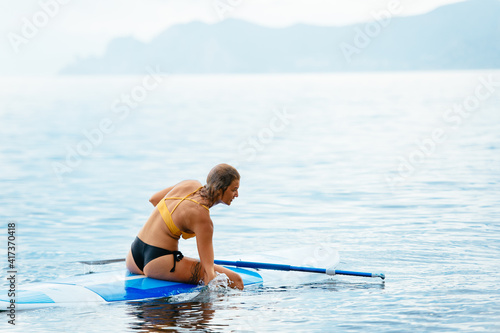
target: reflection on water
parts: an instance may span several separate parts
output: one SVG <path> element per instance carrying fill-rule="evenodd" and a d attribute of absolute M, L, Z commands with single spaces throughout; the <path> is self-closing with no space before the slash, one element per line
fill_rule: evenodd
<path fill-rule="evenodd" d="M 213 317 L 215 310 L 212 309 L 212 304 L 200 302 L 176 303 L 169 303 L 165 300 L 161 299 L 149 302 L 136 302 L 130 306 L 129 314 L 137 317 L 137 320 L 130 322 L 130 328 L 136 331 L 159 332 L 163 332 L 168 329 L 177 328 L 197 330 L 205 330 L 210 321 Z"/>
<path fill-rule="evenodd" d="M 212 303 L 209 301 L 215 295 L 206 295 L 211 293 L 205 291 L 191 300 L 182 302 L 172 302 L 173 297 L 157 299 L 143 302 L 128 302 L 129 308 L 128 313 L 137 319 L 130 322 L 130 328 L 136 331 L 159 332 L 171 329 L 180 329 L 198 331 L 212 331 L 207 327 L 210 327 L 210 322 L 214 316 L 215 310 Z"/>

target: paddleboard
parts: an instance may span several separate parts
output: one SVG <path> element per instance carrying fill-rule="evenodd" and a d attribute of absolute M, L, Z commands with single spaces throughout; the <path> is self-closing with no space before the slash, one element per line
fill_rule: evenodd
<path fill-rule="evenodd" d="M 23 310 L 47 307 L 94 304 L 101 304 L 124 301 L 139 301 L 172 296 L 201 290 L 203 286 L 147 278 L 143 275 L 132 274 L 125 269 L 114 271 L 79 275 L 48 282 L 19 285 L 14 298 L 16 310 Z M 283 255 L 251 255 L 226 258 L 232 260 L 256 260 L 269 259 L 265 262 L 275 263 L 300 264 L 304 266 L 317 267 L 318 263 L 335 267 L 339 261 L 338 251 L 331 249 L 323 249 L 315 247 L 310 247 L 287 252 Z M 289 282 L 293 280 L 288 272 L 272 272 L 260 270 L 232 267 L 226 267 L 240 274 L 246 287 L 253 285 L 263 285 L 265 275 L 269 281 L 279 280 L 278 276 L 286 276 Z M 0 296 L 0 310 L 6 310 L 11 303 L 11 298 L 7 297 L 8 293 L 4 291 Z M 302 282 L 310 282 L 305 276 L 318 274 L 298 273 L 303 278 Z"/>

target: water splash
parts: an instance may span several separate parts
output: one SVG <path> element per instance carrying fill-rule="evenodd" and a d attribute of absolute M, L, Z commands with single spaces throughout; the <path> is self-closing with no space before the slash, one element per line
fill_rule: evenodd
<path fill-rule="evenodd" d="M 193 298 L 190 300 L 196 302 L 207 303 L 212 302 L 216 299 L 221 296 L 227 296 L 230 291 L 233 290 L 230 286 L 230 281 L 227 275 L 223 273 L 216 272 L 216 277 L 200 290 L 200 292 Z"/>
<path fill-rule="evenodd" d="M 212 292 L 218 292 L 225 291 L 229 289 L 230 289 L 230 281 L 228 276 L 224 273 L 222 273 L 216 272 L 216 277 L 207 284 L 207 290 L 211 291 Z"/>

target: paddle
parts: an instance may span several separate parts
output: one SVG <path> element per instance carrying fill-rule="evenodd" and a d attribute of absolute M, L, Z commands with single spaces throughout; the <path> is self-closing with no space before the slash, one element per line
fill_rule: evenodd
<path fill-rule="evenodd" d="M 239 267 L 274 270 L 287 271 L 295 271 L 333 275 L 344 275 L 368 277 L 379 277 L 385 281 L 385 275 L 382 273 L 371 273 L 348 271 L 320 268 L 295 266 L 278 264 L 262 263 L 258 262 L 236 261 L 214 260 L 214 264 Z M 79 261 L 80 263 L 90 265 L 101 265 L 125 261 L 125 259 L 108 259 L 110 260 L 87 261 Z"/>
<path fill-rule="evenodd" d="M 114 263 L 121 262 L 125 261 L 124 257 L 119 259 L 110 259 L 106 260 L 88 261 L 77 261 L 80 263 L 88 265 L 102 265 Z"/>
<path fill-rule="evenodd" d="M 379 277 L 385 280 L 385 275 L 381 273 L 372 273 L 358 272 L 338 270 L 328 268 L 328 269 L 323 268 L 305 267 L 286 265 L 255 262 L 237 261 L 214 260 L 214 264 L 248 268 L 263 269 L 273 270 L 288 271 L 296 271 L 312 273 L 320 273 L 330 275 L 349 275 L 353 276 L 374 277 Z"/>

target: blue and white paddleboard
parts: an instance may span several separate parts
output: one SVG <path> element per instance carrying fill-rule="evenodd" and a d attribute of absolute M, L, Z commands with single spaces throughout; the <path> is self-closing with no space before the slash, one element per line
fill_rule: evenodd
<path fill-rule="evenodd" d="M 36 283 L 20 286 L 20 290 L 16 292 L 15 302 L 16 308 L 20 310 L 54 306 L 65 306 L 73 304 L 82 305 L 86 303 L 101 303 L 123 301 L 141 300 L 171 296 L 195 291 L 203 286 L 153 279 L 140 275 L 131 274 L 125 270 L 81 275 L 44 283 Z M 262 283 L 262 277 L 255 271 L 237 268 L 230 268 L 242 276 L 245 286 Z M 3 311 L 11 300 L 6 298 L 7 293 L 0 296 L 0 307 Z"/>
<path fill-rule="evenodd" d="M 203 286 L 159 280 L 129 273 L 126 269 L 116 271 L 79 275 L 43 283 L 34 283 L 18 286 L 15 299 L 16 310 L 21 310 L 57 306 L 96 304 L 123 301 L 140 301 L 155 298 L 167 297 L 185 293 L 195 292 L 201 290 Z M 338 251 L 330 249 L 306 248 L 295 253 L 288 251 L 286 257 L 294 263 L 316 266 L 319 257 L 320 263 L 332 267 L 337 265 L 339 261 Z M 232 267 L 226 267 L 236 272 L 242 277 L 245 286 L 260 284 L 264 282 L 263 276 L 267 276 L 270 281 L 277 276 L 268 272 Z M 7 297 L 7 292 L 0 294 L 0 310 L 5 310 L 12 300 Z M 266 256 L 268 262 L 282 263 L 288 260 L 282 256 Z M 262 256 L 244 256 L 239 259 L 262 259 Z M 304 273 L 299 273 L 301 277 L 305 277 Z M 298 257 L 303 258 L 298 263 Z M 284 273 L 273 273 L 283 275 Z M 287 279 L 293 277 L 289 275 Z M 309 282 L 306 278 L 305 282 Z"/>

